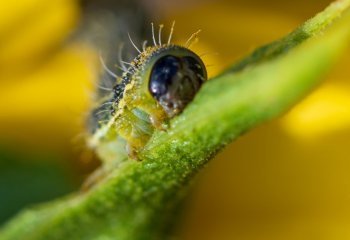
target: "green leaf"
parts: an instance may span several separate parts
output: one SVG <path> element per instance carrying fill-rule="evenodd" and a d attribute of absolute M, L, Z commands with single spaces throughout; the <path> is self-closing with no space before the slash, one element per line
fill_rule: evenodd
<path fill-rule="evenodd" d="M 186 194 L 187 186 L 199 170 L 224 146 L 255 126 L 285 112 L 301 99 L 319 83 L 324 75 L 335 63 L 350 41 L 350 14 L 349 10 L 350 0 L 336 1 L 322 13 L 307 22 L 285 38 L 260 49 L 216 78 L 209 81 L 186 110 L 171 122 L 171 128 L 166 132 L 157 132 L 141 154 L 141 162 L 128 160 L 119 168 L 114 170 L 98 185 L 89 191 L 80 193 L 25 211 L 4 226 L 0 234 L 0 239 L 41 239 L 45 240 L 58 239 L 164 239 L 171 224 L 178 205 Z"/>

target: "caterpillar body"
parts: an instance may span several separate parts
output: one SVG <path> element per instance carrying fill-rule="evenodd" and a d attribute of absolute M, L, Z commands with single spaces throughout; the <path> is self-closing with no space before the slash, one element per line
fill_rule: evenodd
<path fill-rule="evenodd" d="M 175 116 L 181 113 L 184 109 L 192 100 L 202 85 L 207 79 L 207 74 L 205 65 L 198 55 L 189 49 L 192 42 L 197 36 L 198 32 L 193 34 L 184 46 L 176 45 L 171 43 L 171 39 L 174 27 L 173 23 L 167 43 L 162 44 L 161 37 L 162 24 L 160 27 L 158 43 L 155 38 L 153 23 L 152 25 L 153 41 L 154 45 L 150 46 L 143 45 L 142 51 L 129 39 L 139 53 L 138 55 L 132 62 L 128 63 L 121 61 L 123 72 L 122 76 L 119 77 L 110 72 L 115 78 L 115 84 L 108 94 L 102 100 L 98 107 L 92 111 L 92 119 L 94 120 L 91 129 L 91 135 L 89 139 L 89 145 L 96 150 L 98 154 L 103 161 L 113 160 L 116 149 L 124 148 L 129 156 L 136 159 L 139 152 L 150 139 L 155 129 L 165 129 L 164 123 Z M 110 71 L 107 67 L 105 71 Z"/>

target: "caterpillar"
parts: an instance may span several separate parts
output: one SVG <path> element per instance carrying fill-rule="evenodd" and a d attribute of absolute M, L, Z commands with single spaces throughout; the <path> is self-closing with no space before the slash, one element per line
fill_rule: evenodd
<path fill-rule="evenodd" d="M 114 86 L 110 89 L 105 89 L 108 93 L 100 101 L 98 106 L 92 110 L 90 120 L 90 136 L 88 140 L 89 146 L 96 150 L 102 160 L 113 160 L 115 151 L 125 151 L 130 158 L 138 159 L 138 154 L 149 140 L 156 129 L 166 130 L 166 122 L 182 112 L 193 99 L 207 78 L 206 66 L 198 55 L 189 49 L 191 45 L 197 37 L 200 31 L 195 32 L 183 46 L 171 43 L 175 22 L 173 22 L 168 39 L 164 44 L 162 40 L 162 31 L 163 25 L 159 26 L 158 39 L 156 39 L 154 27 L 152 22 L 152 37 L 153 45 L 147 47 L 147 40 L 143 44 L 142 49 L 138 48 L 129 35 L 130 42 L 139 54 L 129 63 L 119 59 L 120 67 L 123 71 L 120 77 L 110 70 L 101 59 L 102 64 L 106 72 L 112 76 L 115 80 Z"/>

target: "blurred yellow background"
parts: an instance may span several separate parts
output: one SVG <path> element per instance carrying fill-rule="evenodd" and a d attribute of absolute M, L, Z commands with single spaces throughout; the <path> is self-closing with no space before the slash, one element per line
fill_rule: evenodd
<path fill-rule="evenodd" d="M 179 239 L 260 239 L 350 239 L 350 160 L 348 148 L 350 144 L 350 84 L 348 80 L 350 73 L 350 52 L 347 52 L 334 71 L 328 75 L 327 80 L 307 98 L 292 109 L 285 116 L 259 127 L 226 148 L 200 175 L 187 205 L 179 231 Z M 59 156 L 60 162 L 69 169 L 71 175 L 77 175 L 78 180 L 92 168 L 89 159 L 84 153 L 83 146 L 75 141 L 83 132 L 82 122 L 88 110 L 90 88 L 96 76 L 96 53 L 76 42 L 66 41 L 78 25 L 82 12 L 79 1 L 67 0 L 22 0 L 2 2 L 0 14 L 0 148 L 22 153 L 26 156 L 46 151 L 49 155 Z M 156 19 L 170 25 L 172 20 L 176 19 L 175 40 L 181 42 L 199 28 L 203 30 L 199 42 L 195 47 L 198 53 L 217 52 L 219 55 L 208 55 L 204 59 L 207 64 L 214 65 L 208 69 L 212 77 L 260 45 L 270 42 L 285 35 L 307 19 L 325 8 L 331 1 L 320 0 L 306 1 L 298 0 L 291 2 L 269 0 L 259 1 L 255 0 L 179 1 L 143 1 L 150 6 Z"/>

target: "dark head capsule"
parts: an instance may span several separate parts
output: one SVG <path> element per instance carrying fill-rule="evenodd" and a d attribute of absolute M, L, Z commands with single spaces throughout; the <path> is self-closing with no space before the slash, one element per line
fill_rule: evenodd
<path fill-rule="evenodd" d="M 170 118 L 183 111 L 187 104 L 192 101 L 194 97 L 207 77 L 205 67 L 201 60 L 195 55 L 192 54 L 188 56 L 182 56 L 166 55 L 157 60 L 153 66 L 150 77 L 149 86 L 149 90 L 151 94 L 163 108 Z"/>

